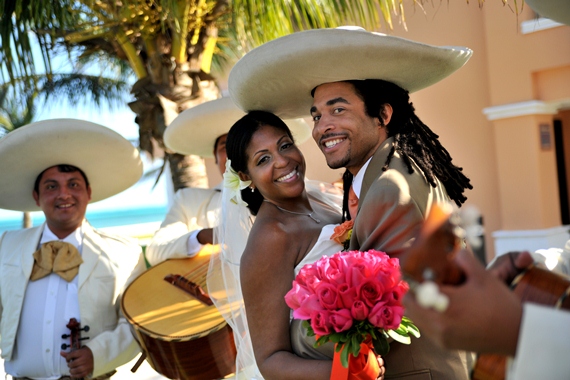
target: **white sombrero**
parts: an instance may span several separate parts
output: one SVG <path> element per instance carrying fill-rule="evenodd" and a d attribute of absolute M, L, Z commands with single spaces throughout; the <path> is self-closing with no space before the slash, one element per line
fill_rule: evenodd
<path fill-rule="evenodd" d="M 566 24 L 566 25 L 570 25 L 570 1 L 566 0 L 525 0 L 525 4 L 527 4 L 538 14 L 543 17 L 549 18 L 555 21 Z"/>
<path fill-rule="evenodd" d="M 164 134 L 164 144 L 170 149 L 178 153 L 187 155 L 191 154 L 203 157 L 213 157 L 214 143 L 219 136 L 227 133 L 235 122 L 245 115 L 233 102 L 231 98 L 224 97 L 197 105 L 180 113 L 167 127 Z M 284 120 L 291 131 L 296 142 L 301 144 L 311 136 L 311 129 L 303 119 Z"/>
<path fill-rule="evenodd" d="M 245 111 L 257 109 L 273 112 L 283 118 L 291 118 L 307 116 L 312 105 L 311 90 L 320 84 L 348 80 L 381 79 L 392 82 L 411 92 L 427 87 L 443 79 L 464 65 L 473 53 L 470 49 L 463 47 L 443 47 L 433 46 L 379 33 L 368 32 L 360 28 L 338 28 L 310 30 L 291 34 L 266 43 L 252 50 L 239 60 L 232 69 L 229 76 L 229 92 L 236 105 Z"/>
<path fill-rule="evenodd" d="M 142 175 L 143 167 L 137 150 L 131 143 L 116 132 L 103 126 L 82 120 L 68 119 L 52 119 L 33 123 L 15 130 L 0 139 L 0 208 L 21 211 L 34 211 L 39 210 L 32 196 L 34 183 L 38 175 L 46 169 L 59 164 L 67 164 L 80 168 L 86 175 L 92 188 L 91 202 L 102 200 L 118 193 L 132 186 Z"/>

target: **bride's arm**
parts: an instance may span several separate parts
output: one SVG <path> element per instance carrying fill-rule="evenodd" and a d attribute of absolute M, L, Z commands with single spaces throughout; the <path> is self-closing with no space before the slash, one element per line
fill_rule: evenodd
<path fill-rule="evenodd" d="M 304 359 L 294 354 L 290 342 L 290 310 L 284 300 L 284 296 L 291 288 L 294 277 L 294 268 L 297 255 L 303 246 L 296 237 L 284 231 L 280 222 L 261 226 L 255 226 L 250 235 L 247 246 L 241 261 L 241 283 L 250 334 L 258 367 L 266 380 L 281 379 L 308 380 L 329 379 L 333 361 Z"/>

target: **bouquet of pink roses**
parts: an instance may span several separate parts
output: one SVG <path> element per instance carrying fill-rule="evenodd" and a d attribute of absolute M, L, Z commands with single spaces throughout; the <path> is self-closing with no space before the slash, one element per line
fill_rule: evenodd
<path fill-rule="evenodd" d="M 307 328 L 309 336 L 316 336 L 315 347 L 330 341 L 336 343 L 336 353 L 340 352 L 340 359 L 343 366 L 347 369 L 350 352 L 357 358 L 361 349 L 361 344 L 371 342 L 376 353 L 384 356 L 389 350 L 388 337 L 407 345 L 411 342 L 410 335 L 420 337 L 419 331 L 412 321 L 403 316 L 404 309 L 401 302 L 403 296 L 410 287 L 401 278 L 398 258 L 391 258 L 384 252 L 370 250 L 365 252 L 356 251 L 338 252 L 330 257 L 324 256 L 313 264 L 305 265 L 294 280 L 292 288 L 285 296 L 286 303 L 293 311 L 294 318 L 304 320 L 303 325 Z"/>

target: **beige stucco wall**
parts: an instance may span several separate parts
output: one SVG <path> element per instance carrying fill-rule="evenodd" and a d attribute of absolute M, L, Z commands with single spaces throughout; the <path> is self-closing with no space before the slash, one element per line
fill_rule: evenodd
<path fill-rule="evenodd" d="M 537 88 L 533 80 L 533 74 L 561 68 L 568 69 L 570 61 L 570 27 L 564 26 L 525 34 L 521 33 L 519 25 L 522 21 L 531 20 L 533 16 L 532 11 L 527 6 L 519 17 L 519 22 L 511 22 L 513 15 L 507 7 L 503 7 L 500 2 L 488 1 L 483 8 L 485 16 L 485 30 L 484 37 L 488 48 L 490 89 L 490 100 L 493 105 L 513 103 L 534 99 L 549 100 L 542 98 L 537 98 Z M 561 80 L 556 84 L 560 88 L 565 85 L 567 91 L 558 92 L 559 97 L 565 92 L 568 97 L 568 83 Z"/>
<path fill-rule="evenodd" d="M 495 138 L 497 142 L 497 164 L 500 178 L 499 185 L 502 223 L 501 230 L 514 230 L 544 228 L 560 225 L 559 200 L 554 147 L 547 150 L 541 150 L 539 125 L 543 123 L 549 125 L 551 130 L 551 117 L 547 115 L 530 115 L 532 116 L 519 117 L 496 121 L 494 124 Z"/>
<path fill-rule="evenodd" d="M 500 200 L 497 183 L 496 149 L 494 141 L 492 125 L 481 111 L 490 104 L 489 94 L 488 59 L 484 35 L 484 12 L 478 8 L 477 4 L 466 4 L 462 2 L 450 2 L 438 4 L 437 9 L 427 6 L 425 15 L 418 10 L 414 13 L 411 7 L 406 8 L 408 32 L 401 27 L 397 27 L 393 34 L 406 38 L 436 45 L 452 45 L 467 46 L 474 51 L 472 58 L 463 68 L 437 84 L 413 94 L 412 100 L 421 119 L 440 136 L 440 140 L 450 153 L 456 165 L 464 168 L 464 173 L 469 177 L 474 188 L 467 192 L 468 204 L 476 206 L 483 215 L 486 234 L 485 242 L 488 258 L 494 255 L 490 232 L 501 228 Z"/>
<path fill-rule="evenodd" d="M 474 52 L 473 56 L 463 68 L 439 83 L 411 95 L 413 103 L 420 118 L 439 135 L 442 143 L 452 155 L 455 164 L 464 168 L 464 173 L 471 179 L 474 189 L 467 192 L 468 203 L 477 206 L 484 218 L 485 238 L 488 259 L 494 255 L 491 232 L 501 230 L 539 229 L 560 225 L 554 150 L 544 152 L 540 147 L 539 123 L 552 124 L 553 114 L 529 115 L 490 121 L 482 110 L 492 107 L 533 100 L 554 101 L 570 98 L 570 27 L 564 26 L 529 34 L 520 33 L 520 22 L 533 17 L 528 6 L 519 17 L 499 1 L 487 1 L 481 10 L 476 2 L 453 1 L 425 4 L 425 12 L 406 3 L 407 31 L 400 25 L 395 25 L 394 31 L 380 30 L 382 32 L 434 45 L 457 45 L 470 47 Z M 340 177 L 342 170 L 333 171 L 327 167 L 323 157 L 313 141 L 310 140 L 300 145 L 308 163 L 307 177 L 332 182 Z M 211 160 L 206 160 L 211 183 L 216 183 L 221 179 Z"/>
<path fill-rule="evenodd" d="M 504 118 L 492 121 L 497 150 L 498 181 L 502 222 L 500 230 L 544 229 L 561 225 L 555 148 L 543 149 L 540 143 L 540 125 L 548 126 L 553 140 L 553 119 L 561 116 L 554 111 L 546 105 L 570 99 L 570 26 L 561 26 L 524 34 L 518 26 L 521 22 L 534 19 L 532 12 L 527 6 L 515 26 L 508 22 L 508 12 L 497 2 L 486 2 L 484 7 L 485 19 L 485 34 L 487 42 L 490 91 L 490 106 L 513 105 L 530 101 L 537 101 L 544 106 L 525 116 Z M 566 156 L 570 155 L 570 150 L 566 150 Z"/>

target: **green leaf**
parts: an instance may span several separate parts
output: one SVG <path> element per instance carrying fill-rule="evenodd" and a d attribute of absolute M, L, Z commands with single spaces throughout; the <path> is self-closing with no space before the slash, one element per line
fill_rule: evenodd
<path fill-rule="evenodd" d="M 407 336 L 408 335 L 406 326 L 401 324 L 397 329 L 393 330 L 389 330 L 389 334 L 391 331 L 403 336 Z"/>
<path fill-rule="evenodd" d="M 421 335 L 419 330 L 415 325 L 411 324 L 412 325 L 408 326 L 408 332 L 412 335 L 417 338 L 419 338 Z"/>
<path fill-rule="evenodd" d="M 351 341 L 351 347 L 352 347 L 351 352 L 355 358 L 356 357 L 357 357 L 359 353 L 361 348 L 360 345 L 362 337 L 357 335 L 353 335 Z"/>
<path fill-rule="evenodd" d="M 408 334 L 410 334 L 417 338 L 419 338 L 421 335 L 419 330 L 410 319 L 404 316 L 402 319 L 401 325 L 404 325 L 407 329 Z"/>
<path fill-rule="evenodd" d="M 404 316 L 402 318 L 402 323 L 413 323 L 408 317 Z"/>
<path fill-rule="evenodd" d="M 396 341 L 397 341 L 404 344 L 409 344 L 412 342 L 411 341 L 410 337 L 406 334 L 401 334 L 394 330 L 388 330 L 388 335 Z"/>
<path fill-rule="evenodd" d="M 329 341 L 329 337 L 327 336 L 323 336 L 316 340 L 314 347 L 317 347 L 323 344 L 328 342 Z"/>
<path fill-rule="evenodd" d="M 330 335 L 330 341 L 334 342 L 335 343 L 343 343 L 347 341 L 347 339 L 346 334 L 336 333 Z"/>
<path fill-rule="evenodd" d="M 390 347 L 388 341 L 385 336 L 381 336 L 377 338 L 379 339 L 373 339 L 373 343 L 374 351 L 378 354 L 383 356 L 387 354 L 389 351 Z"/>
<path fill-rule="evenodd" d="M 347 343 L 343 348 L 340 356 L 341 360 L 341 364 L 346 368 L 348 368 L 348 355 L 350 350 L 349 349 L 349 343 Z"/>

